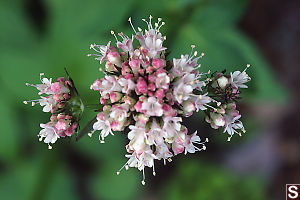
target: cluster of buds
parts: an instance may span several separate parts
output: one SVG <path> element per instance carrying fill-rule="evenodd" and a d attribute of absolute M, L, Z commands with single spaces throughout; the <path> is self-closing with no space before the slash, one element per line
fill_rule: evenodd
<path fill-rule="evenodd" d="M 56 142 L 58 138 L 67 136 L 70 137 L 77 131 L 78 123 L 84 108 L 73 82 L 72 79 L 67 80 L 63 77 L 58 78 L 56 82 L 52 82 L 52 78 L 45 78 L 43 72 L 40 75 L 41 84 L 32 84 L 26 83 L 27 86 L 33 86 L 39 90 L 40 99 L 27 101 L 24 101 L 24 105 L 25 104 L 31 103 L 32 106 L 39 104 L 43 107 L 43 112 L 50 112 L 51 114 L 50 121 L 45 124 L 40 124 L 42 129 L 38 135 L 40 141 L 44 141 L 44 143 L 48 144 L 48 148 L 52 150 L 52 146 L 50 145 Z"/>
<path fill-rule="evenodd" d="M 93 126 L 93 130 L 90 136 L 96 131 L 100 131 L 99 140 L 103 143 L 106 136 L 113 135 L 113 131 L 126 131 L 129 142 L 126 146 L 128 162 L 117 172 L 118 175 L 123 168 L 135 167 L 144 173 L 142 183 L 145 184 L 144 167 L 152 167 L 155 176 L 154 160 L 170 161 L 173 156 L 182 153 L 193 153 L 206 149 L 205 143 L 208 139 L 202 141 L 196 132 L 188 135 L 188 130 L 182 123 L 182 117 L 190 117 L 194 112 L 203 111 L 207 114 L 206 121 L 210 123 L 213 128 L 223 127 L 230 137 L 240 129 L 244 131 L 243 125 L 239 119 L 241 116 L 237 110 L 235 102 L 239 97 L 239 88 L 245 88 L 244 83 L 250 80 L 245 71 L 241 72 L 237 71 L 228 75 L 221 73 L 201 73 L 197 70 L 202 65 L 198 65 L 198 61 L 204 54 L 198 55 L 193 44 L 191 54 L 183 55 L 178 59 L 166 60 L 166 48 L 162 44 L 167 38 L 160 33 L 160 29 L 164 24 L 159 17 L 153 26 L 151 15 L 148 21 L 144 20 L 148 26 L 144 33 L 139 27 L 137 32 L 129 17 L 129 21 L 135 34 L 131 38 L 122 33 L 117 34 L 123 40 L 119 41 L 115 32 L 111 31 L 116 40 L 116 47 L 111 45 L 111 41 L 106 45 L 99 45 L 93 44 L 89 47 L 96 52 L 87 56 L 94 56 L 101 64 L 105 62 L 105 69 L 98 69 L 104 73 L 104 78 L 98 79 L 91 85 L 91 89 L 100 92 L 100 103 L 104 106 L 97 116 L 97 120 Z M 133 43 L 135 38 L 139 44 L 134 48 Z"/>

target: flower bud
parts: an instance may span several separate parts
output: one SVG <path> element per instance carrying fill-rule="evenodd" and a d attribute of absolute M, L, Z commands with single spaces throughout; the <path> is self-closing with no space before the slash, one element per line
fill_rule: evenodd
<path fill-rule="evenodd" d="M 221 76 L 221 77 L 217 79 L 218 84 L 221 89 L 224 89 L 228 84 L 229 83 L 228 78 L 224 77 L 226 76 Z"/>
<path fill-rule="evenodd" d="M 186 113 L 194 112 L 196 109 L 195 104 L 191 101 L 185 101 L 182 103 L 183 109 L 183 111 Z"/>
<path fill-rule="evenodd" d="M 152 60 L 152 66 L 157 69 L 161 68 L 165 66 L 165 60 L 156 58 Z"/>
<path fill-rule="evenodd" d="M 211 111 L 210 116 L 213 122 L 216 126 L 221 126 L 221 127 L 225 125 L 225 120 L 224 118 L 221 114 L 213 113 Z"/>
<path fill-rule="evenodd" d="M 114 103 L 120 100 L 123 96 L 123 94 L 119 92 L 112 92 L 111 91 L 110 96 L 111 103 Z"/>
<path fill-rule="evenodd" d="M 108 53 L 107 57 L 109 61 L 110 62 L 115 65 L 119 67 L 123 66 L 122 65 L 121 58 L 119 53 L 115 51 L 110 51 L 112 52 Z"/>

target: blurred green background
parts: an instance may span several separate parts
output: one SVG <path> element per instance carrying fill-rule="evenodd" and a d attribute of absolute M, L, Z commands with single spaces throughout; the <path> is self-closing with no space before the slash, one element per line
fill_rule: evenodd
<path fill-rule="evenodd" d="M 295 74 L 300 71 L 296 66 L 300 64 L 297 44 L 299 33 L 299 2 L 290 0 L 284 2 L 265 0 L 260 1 L 254 0 L 162 0 L 158 1 L 110 0 L 90 0 L 86 1 L 72 0 L 0 0 L 0 108 L 1 112 L 0 167 L 0 199 L 11 200 L 93 199 L 118 200 L 136 199 L 189 200 L 200 199 L 251 200 L 284 199 L 286 182 L 300 182 L 299 161 L 299 137 L 295 128 L 296 122 L 299 118 L 296 114 L 299 84 Z M 226 135 L 210 129 L 201 115 L 195 115 L 186 123 L 191 132 L 197 129 L 201 137 L 210 137 L 210 142 L 206 151 L 190 155 L 179 155 L 167 166 L 157 163 L 157 176 L 153 177 L 151 171 L 146 170 L 146 186 L 141 185 L 142 174 L 134 168 L 123 172 L 118 176 L 114 173 L 126 162 L 125 153 L 126 136 L 122 134 L 108 137 L 105 144 L 100 144 L 97 137 L 84 137 L 79 142 L 63 140 L 59 140 L 50 152 L 46 145 L 38 141 L 39 124 L 49 121 L 49 114 L 41 112 L 40 106 L 32 107 L 22 104 L 23 100 L 37 99 L 36 89 L 25 87 L 25 82 L 39 83 L 39 72 L 44 72 L 48 78 L 64 76 L 64 66 L 68 69 L 84 101 L 88 103 L 98 103 L 98 93 L 89 90 L 90 84 L 102 75 L 98 71 L 99 63 L 88 57 L 90 43 L 105 44 L 114 39 L 110 34 L 110 30 L 130 35 L 132 31 L 127 20 L 130 16 L 136 27 L 145 27 L 142 18 L 147 18 L 151 14 L 155 18 L 162 17 L 166 24 L 161 30 L 167 37 L 166 47 L 171 51 L 170 57 L 178 57 L 182 54 L 190 52 L 190 45 L 195 44 L 198 52 L 205 52 L 205 56 L 201 61 L 203 70 L 243 70 L 248 62 L 252 65 L 248 72 L 252 78 L 247 90 L 243 91 L 243 98 L 240 107 L 247 132 L 243 137 L 233 137 L 231 143 L 226 142 Z M 95 114 L 91 112 L 85 114 L 80 126 L 85 125 Z"/>

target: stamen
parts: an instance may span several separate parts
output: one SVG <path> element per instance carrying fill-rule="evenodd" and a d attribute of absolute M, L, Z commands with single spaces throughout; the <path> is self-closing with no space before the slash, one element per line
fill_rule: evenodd
<path fill-rule="evenodd" d="M 229 137 L 228 137 L 227 141 L 230 142 L 231 141 L 231 137 L 233 137 L 231 136 Z"/>
<path fill-rule="evenodd" d="M 129 160 L 117 171 L 117 175 L 119 175 L 122 169 L 127 166 L 128 167 L 127 165 L 129 161 Z M 127 170 L 127 169 L 126 168 L 126 170 Z"/>
<path fill-rule="evenodd" d="M 136 34 L 137 33 L 132 23 L 131 18 L 130 16 L 128 20 L 129 21 L 131 26 L 135 33 Z"/>
<path fill-rule="evenodd" d="M 141 185 L 145 185 L 145 176 L 144 167 L 142 173 L 143 171 L 143 179 L 141 183 L 143 184 Z"/>
<path fill-rule="evenodd" d="M 111 30 L 111 34 L 115 37 L 116 41 L 119 42 L 116 35 L 115 35 L 114 31 Z"/>
<path fill-rule="evenodd" d="M 49 143 L 48 145 L 48 149 L 51 150 L 52 149 L 52 145 L 51 147 Z"/>
<path fill-rule="evenodd" d="M 153 176 L 157 175 L 156 174 L 154 164 L 154 160 L 153 162 Z"/>

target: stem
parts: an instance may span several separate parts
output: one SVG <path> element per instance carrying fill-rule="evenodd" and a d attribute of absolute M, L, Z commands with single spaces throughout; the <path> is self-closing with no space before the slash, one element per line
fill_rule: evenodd
<path fill-rule="evenodd" d="M 92 128 L 93 124 L 97 121 L 97 117 L 94 117 L 80 132 L 77 136 L 76 139 L 76 141 L 80 141 L 78 140 L 80 139 L 85 135 L 91 130 L 92 130 Z"/>

